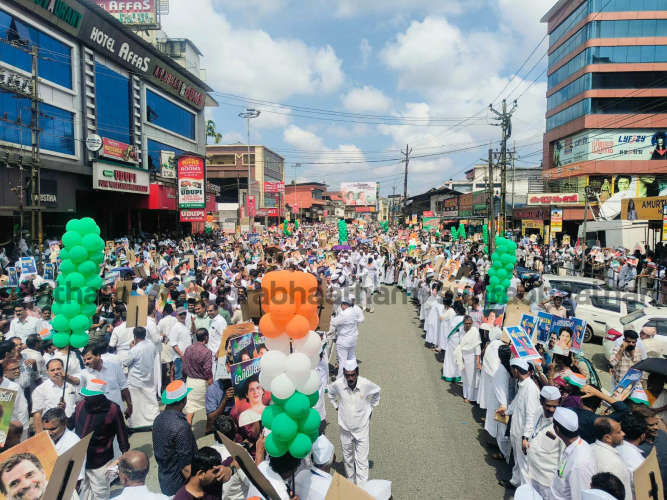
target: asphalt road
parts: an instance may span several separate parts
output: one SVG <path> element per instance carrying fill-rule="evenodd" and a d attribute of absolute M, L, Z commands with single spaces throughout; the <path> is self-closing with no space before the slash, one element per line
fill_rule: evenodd
<path fill-rule="evenodd" d="M 361 325 L 357 353 L 361 375 L 378 384 L 382 389 L 380 405 L 374 412 L 371 423 L 370 479 L 386 479 L 392 481 L 393 499 L 400 500 L 412 498 L 435 499 L 508 499 L 512 497 L 496 481 L 502 478 L 509 478 L 511 471 L 505 463 L 491 459 L 492 450 L 485 445 L 490 441 L 483 428 L 481 411 L 463 401 L 460 387 L 440 380 L 442 364 L 436 360 L 433 352 L 425 348 L 416 307 L 394 287 L 387 287 L 381 295 L 375 295 L 375 313 L 365 313 L 366 321 Z M 152 491 L 159 491 L 156 463 L 152 457 L 151 433 L 138 433 L 130 437 L 131 445 L 151 455 L 151 467 L 147 484 Z M 325 433 L 336 447 L 335 470 L 344 475 L 336 412 L 327 401 L 327 427 Z M 596 367 L 606 389 L 610 378 L 604 370 L 604 358 L 601 344 L 592 343 L 585 346 L 586 355 Z M 212 443 L 212 436 L 204 436 L 204 414 L 196 414 L 194 429 L 200 447 Z"/>

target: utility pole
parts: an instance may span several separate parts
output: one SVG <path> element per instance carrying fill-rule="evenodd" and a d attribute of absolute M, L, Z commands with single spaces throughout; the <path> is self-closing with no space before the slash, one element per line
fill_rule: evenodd
<path fill-rule="evenodd" d="M 390 221 L 392 225 L 395 223 L 395 209 L 394 211 L 395 206 L 396 186 L 394 183 L 393 188 L 393 195 L 391 200 L 390 211 L 391 209 L 390 216 Z"/>
<path fill-rule="evenodd" d="M 248 217 L 249 230 L 252 230 L 254 220 L 251 222 L 250 211 L 250 206 L 249 202 L 251 194 L 251 188 L 252 182 L 251 178 L 250 151 L 250 120 L 259 117 L 261 111 L 251 108 L 247 108 L 245 112 L 238 113 L 238 116 L 247 120 L 247 136 L 248 140 L 247 149 L 247 173 L 248 177 L 246 199 L 246 210 Z M 256 169 L 256 153 L 253 163 Z"/>
<path fill-rule="evenodd" d="M 32 231 L 31 236 L 33 245 L 36 239 L 37 240 L 40 257 L 43 249 L 43 235 L 41 193 L 40 143 L 39 142 L 40 137 L 39 116 L 38 60 L 39 54 L 37 46 L 33 45 L 31 50 L 32 60 L 32 96 L 31 98 L 32 104 L 31 137 L 32 149 L 32 164 L 31 168 L 32 178 L 32 204 L 36 203 L 36 207 L 31 210 Z"/>
<path fill-rule="evenodd" d="M 581 253 L 581 260 L 580 271 L 582 276 L 584 276 L 584 271 L 585 259 L 584 259 L 586 247 L 587 223 L 588 213 L 590 205 L 588 200 L 594 195 L 592 188 L 589 186 L 585 186 L 585 210 L 584 215 L 582 240 Z"/>
<path fill-rule="evenodd" d="M 493 166 L 493 151 L 490 147 L 488 153 L 488 177 L 489 181 L 488 186 L 488 202 L 489 206 L 488 210 L 489 220 L 488 242 L 489 252 L 489 256 L 492 255 L 495 248 L 495 216 L 494 189 Z"/>
<path fill-rule="evenodd" d="M 514 145 L 513 150 L 511 154 L 512 166 L 512 197 L 511 195 L 512 203 L 512 209 L 514 209 L 515 205 L 515 171 L 516 149 L 516 145 L 514 142 Z"/>
<path fill-rule="evenodd" d="M 512 129 L 511 118 L 517 108 L 517 101 L 514 100 L 512 108 L 509 112 L 507 109 L 507 102 L 503 98 L 502 105 L 502 112 L 496 111 L 490 103 L 489 108 L 497 117 L 498 123 L 493 124 L 502 128 L 502 135 L 500 156 L 501 178 L 501 199 L 500 214 L 502 217 L 502 226 L 506 229 L 506 181 L 507 159 L 507 140 L 511 137 Z"/>
<path fill-rule="evenodd" d="M 407 201 L 407 188 L 409 157 L 412 152 L 412 150 L 407 143 L 405 151 L 400 152 L 405 155 L 405 160 L 404 158 L 405 166 L 404 181 L 403 204 L 403 211 L 405 212 Z"/>

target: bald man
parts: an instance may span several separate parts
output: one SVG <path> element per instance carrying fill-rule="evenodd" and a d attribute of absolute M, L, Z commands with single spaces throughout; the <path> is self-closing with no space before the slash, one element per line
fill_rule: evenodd
<path fill-rule="evenodd" d="M 138 499 L 147 500 L 163 500 L 170 497 L 149 491 L 145 484 L 146 477 L 149 471 L 149 461 L 147 456 L 144 452 L 137 450 L 129 450 L 121 456 L 118 463 L 119 479 L 124 488 L 121 494 L 115 498 L 119 500 L 134 500 Z"/>

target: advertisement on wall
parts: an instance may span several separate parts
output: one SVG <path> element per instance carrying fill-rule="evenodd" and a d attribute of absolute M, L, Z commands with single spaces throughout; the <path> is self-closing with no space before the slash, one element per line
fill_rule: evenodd
<path fill-rule="evenodd" d="M 575 205 L 580 203 L 580 198 L 578 193 L 537 193 L 528 195 L 528 205 Z"/>
<path fill-rule="evenodd" d="M 663 209 L 667 204 L 667 197 L 647 197 L 645 198 L 630 198 L 622 200 L 621 220 L 663 220 Z"/>
<path fill-rule="evenodd" d="M 600 186 L 598 193 L 600 197 L 600 216 L 605 220 L 613 220 L 621 218 L 622 207 L 624 200 L 635 198 L 658 197 L 667 196 L 667 176 L 663 175 L 658 176 L 654 175 L 629 175 L 622 174 L 613 176 L 595 176 L 595 184 Z"/>
<path fill-rule="evenodd" d="M 157 5 L 157 0 L 124 1 L 108 0 L 95 0 L 96 4 L 124 24 L 133 27 L 149 28 L 158 26 Z"/>
<path fill-rule="evenodd" d="M 123 143 L 119 141 L 107 138 L 103 138 L 103 145 L 99 155 L 107 158 L 130 163 L 138 163 L 138 155 L 134 146 Z"/>
<path fill-rule="evenodd" d="M 205 196 L 204 185 L 205 187 L 204 159 L 196 156 L 184 156 L 177 159 L 177 163 L 179 202 L 179 209 L 190 208 L 205 208 Z"/>
<path fill-rule="evenodd" d="M 160 175 L 165 178 L 171 178 L 175 179 L 177 175 L 175 152 L 171 151 L 160 151 Z"/>
<path fill-rule="evenodd" d="M 180 222 L 206 222 L 206 213 L 205 209 L 185 209 L 180 211 Z"/>
<path fill-rule="evenodd" d="M 285 193 L 285 185 L 283 181 L 264 181 L 264 193 Z"/>
<path fill-rule="evenodd" d="M 249 217 L 255 217 L 256 215 L 256 199 L 255 195 L 249 195 L 247 198 L 247 208 L 246 206 L 247 213 Z"/>
<path fill-rule="evenodd" d="M 105 162 L 93 162 L 93 188 L 101 190 L 142 194 L 149 195 L 149 175 L 147 171 L 125 167 Z"/>
<path fill-rule="evenodd" d="M 346 205 L 351 206 L 361 206 L 376 205 L 377 199 L 376 195 L 377 189 L 377 184 L 374 182 L 353 182 L 349 183 L 341 183 L 341 194 Z"/>
<path fill-rule="evenodd" d="M 559 208 L 553 208 L 551 211 L 551 232 L 553 233 L 558 232 L 562 232 L 563 210 Z"/>
<path fill-rule="evenodd" d="M 667 131 L 661 130 L 636 130 L 632 129 L 610 130 L 593 129 L 556 141 L 553 146 L 552 168 L 565 166 L 574 163 L 589 161 L 629 160 L 667 160 L 667 150 L 666 145 Z"/>
<path fill-rule="evenodd" d="M 473 193 L 467 193 L 459 196 L 459 216 L 472 216 L 473 200 Z"/>

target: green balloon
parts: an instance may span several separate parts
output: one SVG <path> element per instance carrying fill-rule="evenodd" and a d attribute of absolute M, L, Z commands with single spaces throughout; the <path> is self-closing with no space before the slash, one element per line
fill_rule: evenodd
<path fill-rule="evenodd" d="M 76 302 L 65 302 L 62 306 L 63 315 L 69 319 L 73 318 L 80 314 L 80 304 Z"/>
<path fill-rule="evenodd" d="M 69 341 L 69 337 L 70 337 L 68 333 L 64 333 L 58 332 L 53 334 L 51 338 L 53 343 L 55 347 L 60 348 L 62 348 L 68 345 Z"/>
<path fill-rule="evenodd" d="M 297 391 L 288 399 L 284 406 L 285 411 L 288 415 L 296 420 L 304 419 L 310 407 L 310 402 L 307 396 Z"/>
<path fill-rule="evenodd" d="M 77 271 L 85 276 L 89 276 L 94 274 L 99 273 L 99 265 L 94 263 L 92 260 L 87 260 L 78 265 Z"/>
<path fill-rule="evenodd" d="M 89 317 L 80 314 L 69 320 L 69 329 L 73 331 L 83 331 L 89 329 L 92 323 Z"/>
<path fill-rule="evenodd" d="M 104 254 L 101 252 L 96 252 L 89 256 L 89 259 L 98 265 L 102 263 L 104 260 Z"/>
<path fill-rule="evenodd" d="M 88 252 L 82 245 L 78 245 L 71 248 L 69 255 L 72 261 L 77 265 L 81 263 L 88 258 Z"/>
<path fill-rule="evenodd" d="M 275 439 L 272 432 L 265 438 L 265 448 L 267 452 L 270 456 L 276 457 L 280 457 L 284 455 L 287 451 L 288 445 L 279 441 Z"/>
<path fill-rule="evenodd" d="M 81 232 L 84 234 L 92 233 L 98 235 L 100 234 L 100 229 L 96 223 L 92 218 L 88 217 L 83 217 L 80 221 L 82 228 Z"/>
<path fill-rule="evenodd" d="M 317 391 L 307 396 L 311 407 L 315 406 L 319 399 L 319 391 Z"/>
<path fill-rule="evenodd" d="M 66 248 L 62 248 L 59 253 L 59 257 L 61 261 L 61 263 L 69 259 L 69 253 Z"/>
<path fill-rule="evenodd" d="M 80 244 L 90 252 L 98 251 L 98 242 L 99 236 L 93 233 L 88 233 L 83 237 Z"/>
<path fill-rule="evenodd" d="M 87 286 L 94 289 L 100 289 L 103 283 L 102 277 L 96 275 L 90 278 L 89 278 L 87 282 Z"/>
<path fill-rule="evenodd" d="M 59 302 L 55 301 L 52 303 L 51 310 L 53 315 L 56 316 L 62 313 L 62 304 Z"/>
<path fill-rule="evenodd" d="M 77 219 L 70 219 L 66 224 L 66 231 L 76 231 L 78 232 L 80 228 L 79 220 Z"/>
<path fill-rule="evenodd" d="M 71 248 L 81 244 L 82 238 L 79 232 L 71 231 L 67 231 L 62 237 L 62 241 L 66 248 Z"/>
<path fill-rule="evenodd" d="M 95 304 L 97 297 L 97 292 L 94 288 L 88 287 L 83 287 L 79 292 L 81 295 L 83 305 L 84 304 Z"/>
<path fill-rule="evenodd" d="M 85 333 L 80 333 L 78 332 L 73 334 L 69 338 L 69 342 L 72 347 L 77 348 L 83 348 L 88 344 L 89 340 L 89 336 Z"/>
<path fill-rule="evenodd" d="M 281 413 L 273 419 L 271 430 L 277 440 L 287 443 L 291 442 L 297 434 L 298 428 L 297 423 L 286 413 Z"/>
<path fill-rule="evenodd" d="M 97 311 L 97 307 L 95 303 L 84 303 L 81 307 L 81 314 L 87 317 L 92 317 Z"/>
<path fill-rule="evenodd" d="M 82 287 L 86 284 L 86 279 L 81 273 L 77 272 L 72 272 L 66 277 L 66 281 L 70 288 L 78 289 Z"/>
<path fill-rule="evenodd" d="M 277 398 L 272 392 L 271 397 L 271 399 L 275 405 L 277 405 L 281 407 L 283 407 L 287 400 L 288 399 L 283 399 Z"/>
<path fill-rule="evenodd" d="M 272 423 L 275 417 L 283 412 L 282 408 L 276 405 L 271 405 L 266 407 L 262 413 L 262 423 L 265 428 L 272 429 Z"/>
<path fill-rule="evenodd" d="M 63 275 L 67 276 L 68 274 L 77 270 L 77 268 L 73 262 L 69 259 L 65 260 L 60 263 L 59 269 L 62 274 Z"/>
<path fill-rule="evenodd" d="M 304 458 L 310 453 L 312 446 L 312 441 L 307 435 L 299 432 L 289 445 L 289 453 L 294 457 L 300 459 Z"/>
<path fill-rule="evenodd" d="M 318 431 L 321 423 L 321 419 L 319 413 L 315 410 L 311 408 L 308 413 L 305 419 L 300 423 L 299 427 L 299 431 L 305 434 L 310 435 Z"/>
<path fill-rule="evenodd" d="M 54 330 L 59 331 L 64 331 L 68 330 L 69 326 L 69 319 L 63 314 L 59 314 L 51 320 L 51 324 Z"/>

